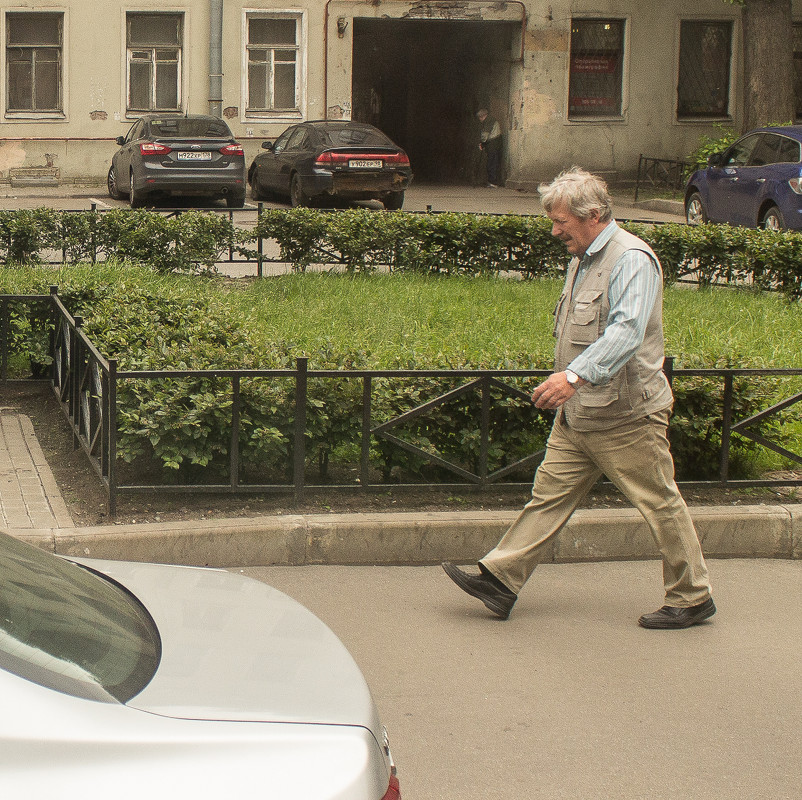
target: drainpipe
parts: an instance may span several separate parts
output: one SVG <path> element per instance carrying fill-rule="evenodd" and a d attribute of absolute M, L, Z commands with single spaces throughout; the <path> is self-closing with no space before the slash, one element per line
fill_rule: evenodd
<path fill-rule="evenodd" d="M 210 32 L 209 55 L 209 113 L 213 116 L 222 118 L 222 40 L 223 18 L 223 0 L 209 0 Z"/>

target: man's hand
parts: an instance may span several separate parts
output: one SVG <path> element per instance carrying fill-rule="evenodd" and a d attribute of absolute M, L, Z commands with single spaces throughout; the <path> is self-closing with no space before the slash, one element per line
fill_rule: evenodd
<path fill-rule="evenodd" d="M 549 409 L 557 409 L 570 399 L 575 393 L 578 387 L 587 383 L 581 378 L 574 384 L 569 383 L 565 372 L 558 372 L 552 374 L 548 379 L 535 388 L 532 395 L 532 401 L 538 408 Z"/>

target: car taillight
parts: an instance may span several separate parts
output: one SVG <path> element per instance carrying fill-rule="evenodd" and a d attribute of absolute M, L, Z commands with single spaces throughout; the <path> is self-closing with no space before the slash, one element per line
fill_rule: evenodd
<path fill-rule="evenodd" d="M 406 153 L 399 152 L 394 154 L 388 155 L 385 159 L 386 163 L 390 164 L 409 165 L 410 163 L 409 159 Z"/>
<path fill-rule="evenodd" d="M 242 145 L 238 143 L 233 143 L 222 148 L 221 148 L 220 152 L 225 155 L 244 155 L 244 151 Z"/>
<path fill-rule="evenodd" d="M 140 151 L 142 155 L 166 154 L 171 152 L 171 148 L 159 143 L 153 142 L 151 143 L 144 143 L 140 144 Z"/>
<path fill-rule="evenodd" d="M 382 800 L 401 800 L 400 785 L 396 775 L 391 775 L 387 791 L 382 798 Z"/>
<path fill-rule="evenodd" d="M 346 163 L 352 160 L 380 160 L 385 164 L 392 164 L 409 165 L 409 160 L 405 153 L 353 153 L 325 151 L 316 158 L 315 163 L 319 165 L 338 163 Z"/>
<path fill-rule="evenodd" d="M 790 179 L 788 182 L 791 189 L 797 194 L 802 194 L 802 176 L 796 178 Z"/>

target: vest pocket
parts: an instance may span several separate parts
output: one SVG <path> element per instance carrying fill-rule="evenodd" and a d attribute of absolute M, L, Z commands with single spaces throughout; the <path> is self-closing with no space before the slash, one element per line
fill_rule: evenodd
<path fill-rule="evenodd" d="M 578 292 L 577 296 L 569 312 L 567 335 L 569 340 L 572 344 L 583 345 L 588 345 L 596 341 L 600 333 L 599 324 L 601 309 L 601 299 L 604 293 L 600 290 L 587 290 Z"/>

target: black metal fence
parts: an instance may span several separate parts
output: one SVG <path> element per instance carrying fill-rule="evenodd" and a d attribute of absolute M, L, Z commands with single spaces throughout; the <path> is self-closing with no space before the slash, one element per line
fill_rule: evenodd
<path fill-rule="evenodd" d="M 637 201 L 642 188 L 654 188 L 678 190 L 683 189 L 691 171 L 690 163 L 679 160 L 662 159 L 645 157 L 641 153 L 639 160 L 634 200 Z"/>
<path fill-rule="evenodd" d="M 107 491 L 110 513 L 114 515 L 119 494 L 143 491 L 245 493 L 291 492 L 298 501 L 310 490 L 386 490 L 389 484 L 377 481 L 370 448 L 378 440 L 408 452 L 455 478 L 451 481 L 403 484 L 411 486 L 456 490 L 480 490 L 501 485 L 526 487 L 528 483 L 507 482 L 524 470 L 532 472 L 543 456 L 542 448 L 494 470 L 489 455 L 491 444 L 491 407 L 493 392 L 528 402 L 529 395 L 515 384 L 521 379 L 546 376 L 548 371 L 494 370 L 311 370 L 306 358 L 298 358 L 293 369 L 255 370 L 119 371 L 116 359 L 105 359 L 82 330 L 82 320 L 69 314 L 53 286 L 49 296 L 0 296 L 0 379 L 9 381 L 9 358 L 27 346 L 14 336 L 14 321 L 25 317 L 25 309 L 46 306 L 50 328 L 48 339 L 52 361 L 47 378 L 73 432 L 74 446 L 82 448 Z M 224 395 L 230 402 L 230 444 L 226 483 L 186 483 L 179 485 L 121 482 L 118 476 L 118 422 L 121 411 L 117 391 L 122 382 L 162 382 L 183 379 L 213 378 L 229 385 Z M 338 483 L 313 484 L 307 479 L 309 384 L 311 380 L 334 381 L 352 380 L 361 382 L 361 418 L 357 446 L 359 457 L 356 480 Z M 272 381 L 289 381 L 293 388 L 292 432 L 287 481 L 269 484 L 242 481 L 240 468 L 241 382 L 255 378 Z M 730 452 L 735 436 L 744 437 L 801 465 L 802 457 L 763 435 L 759 425 L 802 401 L 802 393 L 795 394 L 748 418 L 735 420 L 734 383 L 737 378 L 759 379 L 771 376 L 802 376 L 802 369 L 714 369 L 674 370 L 672 360 L 667 358 L 666 371 L 671 382 L 697 377 L 719 380 L 723 386 L 721 416 L 721 443 L 717 481 L 679 481 L 684 485 L 714 485 L 724 487 L 802 485 L 802 480 L 732 480 Z M 396 436 L 395 429 L 411 420 L 436 411 L 454 398 L 476 392 L 480 398 L 476 422 L 479 443 L 475 469 L 468 469 L 453 460 Z M 374 387 L 380 379 L 437 380 L 449 388 L 436 397 L 412 406 L 400 415 L 376 425 L 373 412 Z"/>

